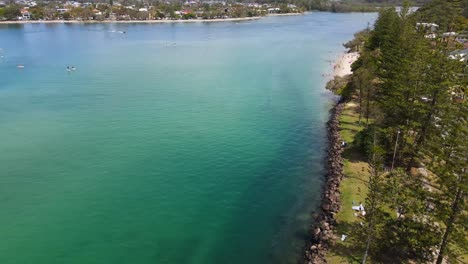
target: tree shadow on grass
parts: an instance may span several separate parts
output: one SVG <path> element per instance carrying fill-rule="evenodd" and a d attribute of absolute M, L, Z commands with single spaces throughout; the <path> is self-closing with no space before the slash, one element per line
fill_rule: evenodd
<path fill-rule="evenodd" d="M 352 145 L 346 148 L 345 148 L 342 154 L 342 157 L 352 162 L 367 162 L 367 160 L 363 154 L 362 155 L 361 151 L 355 146 Z"/>
<path fill-rule="evenodd" d="M 369 182 L 366 180 L 365 180 L 358 176 L 353 176 L 346 174 L 344 177 L 346 178 L 353 179 L 357 181 L 361 181 L 363 183 L 367 185 Z"/>
<path fill-rule="evenodd" d="M 342 115 L 340 116 L 345 116 L 354 118 L 358 119 L 359 117 L 355 114 L 351 114 L 344 112 L 340 114 Z"/>
<path fill-rule="evenodd" d="M 333 254 L 347 260 L 347 263 L 359 263 L 362 261 L 362 257 L 365 247 L 365 245 L 361 230 L 362 230 L 362 226 L 360 226 L 359 222 L 354 223 L 342 222 L 337 225 L 335 231 L 336 236 L 337 234 L 337 239 L 336 243 L 332 246 L 332 254 Z M 341 235 L 347 235 L 345 241 L 341 241 Z"/>
<path fill-rule="evenodd" d="M 352 128 L 341 128 L 340 131 L 348 131 L 350 133 L 355 134 L 359 132 L 359 130 Z"/>
<path fill-rule="evenodd" d="M 360 125 L 358 121 L 354 121 L 340 120 L 340 124 L 346 124 L 355 126 L 360 127 L 363 125 Z"/>

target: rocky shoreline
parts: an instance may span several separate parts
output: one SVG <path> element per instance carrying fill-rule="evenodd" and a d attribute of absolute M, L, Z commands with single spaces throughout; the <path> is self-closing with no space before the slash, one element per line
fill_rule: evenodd
<path fill-rule="evenodd" d="M 310 239 L 307 243 L 304 252 L 302 263 L 309 264 L 316 264 L 327 263 L 325 257 L 327 251 L 330 245 L 336 238 L 333 230 L 336 224 L 335 216 L 340 209 L 340 183 L 343 177 L 343 160 L 341 155 L 343 150 L 341 146 L 340 127 L 339 119 L 345 104 L 344 100 L 340 100 L 331 110 L 330 120 L 327 123 L 328 145 L 329 144 L 326 162 L 327 169 L 326 182 L 324 189 L 320 211 L 316 217 L 310 231 Z"/>

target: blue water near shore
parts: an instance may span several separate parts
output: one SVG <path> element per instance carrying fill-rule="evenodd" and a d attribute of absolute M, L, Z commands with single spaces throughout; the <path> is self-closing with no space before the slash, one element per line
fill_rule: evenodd
<path fill-rule="evenodd" d="M 301 251 L 313 211 L 319 203 L 324 172 L 323 163 L 326 144 L 325 124 L 332 101 L 324 86 L 330 60 L 343 51 L 342 44 L 376 18 L 375 14 L 346 14 L 313 13 L 302 16 L 272 17 L 254 21 L 170 24 L 58 24 L 0 25 L 0 116 L 0 263 L 195 263 L 292 263 Z M 66 65 L 77 67 L 76 71 L 66 72 Z"/>

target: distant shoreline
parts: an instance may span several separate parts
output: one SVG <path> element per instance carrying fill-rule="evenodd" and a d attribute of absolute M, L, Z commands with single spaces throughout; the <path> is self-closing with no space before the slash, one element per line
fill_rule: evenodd
<path fill-rule="evenodd" d="M 170 20 L 104 20 L 100 21 L 94 20 L 37 20 L 15 21 L 0 21 L 0 25 L 5 24 L 97 24 L 104 23 L 109 24 L 115 23 L 128 24 L 137 23 L 142 24 L 165 23 L 184 23 L 223 22 L 229 22 L 244 21 L 257 20 L 265 17 L 280 16 L 287 16 L 302 15 L 306 13 L 286 13 L 284 14 L 271 14 L 264 16 L 248 17 L 236 18 L 214 19 L 206 19 Z"/>

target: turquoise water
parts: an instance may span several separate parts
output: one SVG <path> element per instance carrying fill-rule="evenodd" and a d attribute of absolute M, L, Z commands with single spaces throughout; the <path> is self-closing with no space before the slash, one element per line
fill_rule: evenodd
<path fill-rule="evenodd" d="M 324 89 L 325 79 L 321 75 L 329 70 L 329 61 L 344 49 L 340 45 L 375 18 L 375 14 L 345 14 L 314 13 L 302 16 L 276 17 L 244 22 L 172 24 L 0 25 L 0 149 L 0 263 L 292 263 L 301 250 L 312 213 L 318 204 L 323 177 L 323 162 L 326 139 L 325 125 L 332 102 L 331 97 Z M 67 64 L 78 68 L 73 73 L 65 71 Z M 16 64 L 25 64 L 25 69 L 17 69 Z"/>

